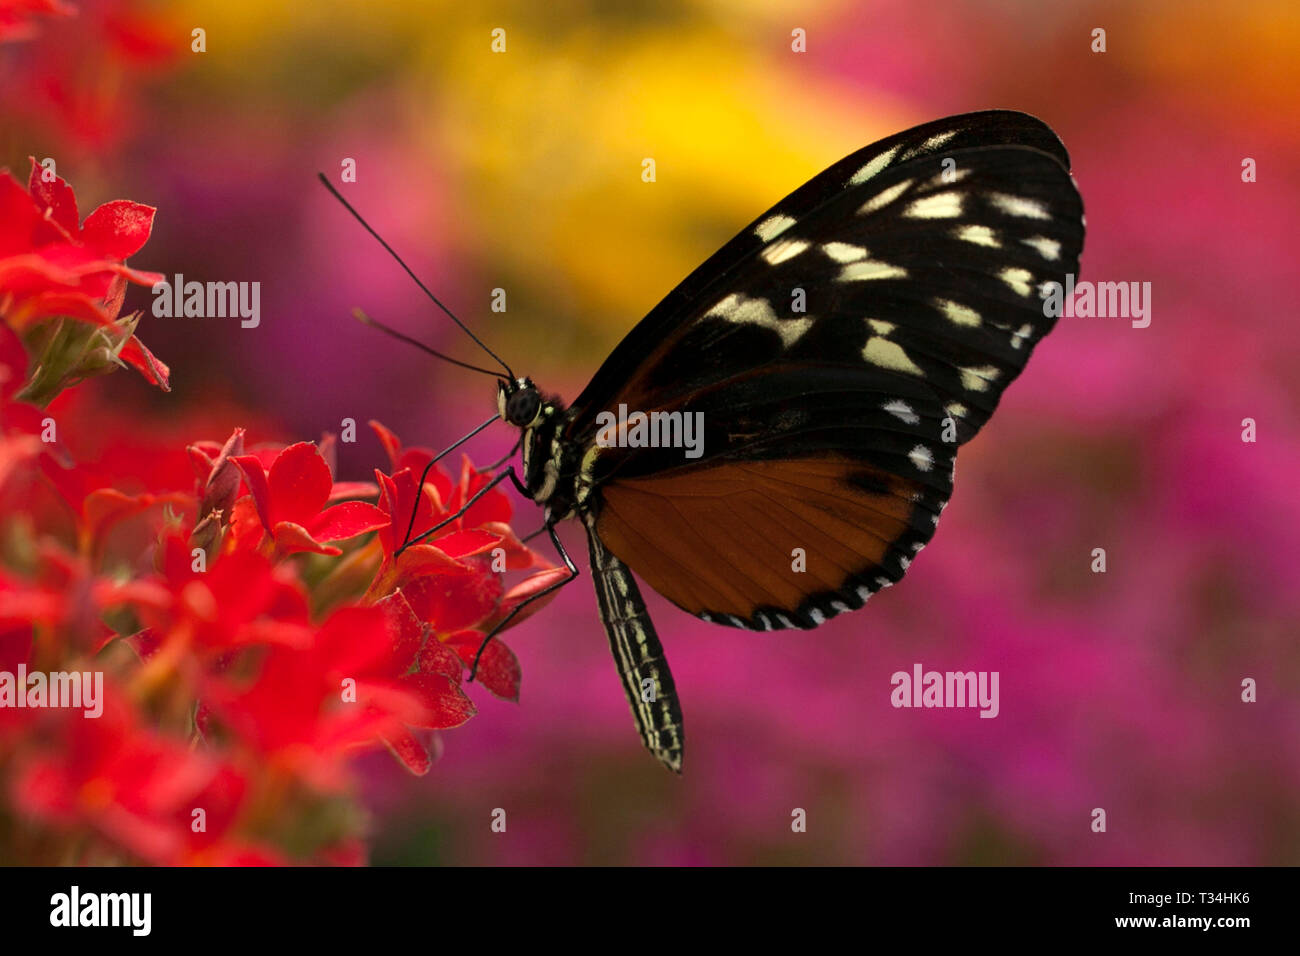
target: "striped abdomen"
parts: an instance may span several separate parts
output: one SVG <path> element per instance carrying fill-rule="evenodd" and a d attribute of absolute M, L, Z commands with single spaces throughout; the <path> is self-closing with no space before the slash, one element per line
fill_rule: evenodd
<path fill-rule="evenodd" d="M 594 522 L 589 518 L 587 522 L 591 567 L 600 614 L 637 727 L 645 745 L 664 765 L 675 772 L 681 773 L 684 738 L 681 712 L 674 684 L 663 650 L 631 572 L 616 556 L 603 547 L 594 529 Z"/>

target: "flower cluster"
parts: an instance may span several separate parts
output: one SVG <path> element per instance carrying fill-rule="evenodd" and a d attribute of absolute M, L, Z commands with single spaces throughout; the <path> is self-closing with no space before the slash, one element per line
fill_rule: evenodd
<path fill-rule="evenodd" d="M 223 441 L 109 447 L 95 462 L 74 455 L 78 429 L 106 411 L 79 407 L 70 385 L 123 364 L 165 389 L 169 372 L 134 336 L 139 314 L 120 316 L 126 285 L 155 279 L 125 264 L 149 239 L 154 209 L 132 202 L 108 202 L 80 221 L 72 188 L 34 162 L 27 188 L 0 172 L 0 558 L 0 860 L 30 863 L 228 864 L 361 861 L 365 856 L 349 764 L 359 751 L 384 744 L 414 774 L 429 770 L 431 734 L 465 723 L 476 711 L 461 685 L 487 633 L 517 606 L 564 572 L 539 560 L 512 532 L 506 495 L 493 488 L 467 509 L 463 506 L 489 479 L 464 460 L 457 478 L 434 467 L 420 484 L 432 452 L 406 446 L 381 424 L 371 423 L 390 460 L 371 482 L 336 480 L 334 437 L 315 443 L 252 443 L 239 427 Z M 521 672 L 512 651 L 495 638 L 482 654 L 477 677 L 495 696 L 517 700 Z M 404 549 L 402 543 L 438 525 L 434 535 Z M 528 571 L 508 589 L 506 575 Z M 511 623 L 546 603 L 538 600 Z"/>
<path fill-rule="evenodd" d="M 0 108 L 8 122 L 41 137 L 33 141 L 58 143 L 61 155 L 101 156 L 123 145 L 144 121 L 145 90 L 159 76 L 176 68 L 190 38 L 190 28 L 179 23 L 167 5 L 137 0 L 0 0 L 0 48 L 5 54 L 0 64 Z"/>

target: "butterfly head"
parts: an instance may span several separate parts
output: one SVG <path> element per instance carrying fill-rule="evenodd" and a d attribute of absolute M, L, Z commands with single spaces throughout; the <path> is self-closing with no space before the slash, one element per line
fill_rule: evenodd
<path fill-rule="evenodd" d="M 543 412 L 543 401 L 534 383 L 528 377 L 508 381 L 503 379 L 498 381 L 498 411 L 502 419 L 510 424 L 520 428 L 528 428 L 536 425 Z"/>

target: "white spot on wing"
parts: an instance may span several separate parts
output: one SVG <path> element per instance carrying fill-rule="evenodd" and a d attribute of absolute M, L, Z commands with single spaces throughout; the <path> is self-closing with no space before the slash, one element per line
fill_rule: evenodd
<path fill-rule="evenodd" d="M 882 320 L 868 319 L 867 322 L 871 329 L 878 335 L 887 336 L 896 329 L 896 325 Z"/>
<path fill-rule="evenodd" d="M 958 325 L 976 327 L 981 324 L 981 317 L 977 311 L 960 303 L 944 299 L 936 299 L 932 302 L 949 320 Z"/>
<path fill-rule="evenodd" d="M 923 377 L 923 371 L 911 361 L 900 345 L 882 337 L 872 336 L 868 340 L 863 350 L 863 356 L 868 362 L 884 368 Z"/>
<path fill-rule="evenodd" d="M 781 214 L 776 214 L 761 222 L 754 230 L 755 234 L 765 242 L 769 242 L 777 236 L 795 224 L 796 220 L 792 217 Z"/>
<path fill-rule="evenodd" d="M 1033 275 L 1027 270 L 1022 268 L 1010 267 L 999 272 L 999 278 L 1018 294 L 1025 297 L 1029 295 L 1031 287 L 1030 282 Z"/>
<path fill-rule="evenodd" d="M 914 425 L 920 421 L 919 417 L 911 407 L 904 401 L 898 398 L 882 405 L 882 409 L 888 412 L 901 420 L 905 423 L 910 425 Z"/>
<path fill-rule="evenodd" d="M 1051 216 L 1045 205 L 1039 201 L 1002 193 L 991 193 L 988 198 L 990 203 L 996 208 L 1009 215 L 1024 218 L 1048 220 Z"/>
<path fill-rule="evenodd" d="M 1033 333 L 1033 326 L 1029 324 L 1023 324 L 1018 331 L 1012 332 L 1011 343 L 1012 349 L 1021 349 L 1023 342 Z"/>
<path fill-rule="evenodd" d="M 954 191 L 947 191 L 922 198 L 911 203 L 904 212 L 905 217 L 926 219 L 953 218 L 962 215 L 962 194 Z"/>
<path fill-rule="evenodd" d="M 1022 243 L 1034 249 L 1044 258 L 1050 261 L 1056 261 L 1059 257 L 1061 246 L 1059 241 L 1043 237 L 1033 237 L 1020 240 Z"/>
<path fill-rule="evenodd" d="M 789 348 L 809 329 L 815 320 L 811 317 L 779 319 L 765 298 L 750 298 L 734 292 L 720 301 L 705 314 L 709 317 L 719 317 L 737 324 L 753 324 L 772 329 L 779 334 L 785 347 Z"/>
<path fill-rule="evenodd" d="M 923 445 L 918 444 L 908 453 L 908 458 L 919 471 L 928 472 L 932 468 L 934 460 L 931 450 Z"/>
<path fill-rule="evenodd" d="M 959 368 L 963 387 L 970 391 L 985 391 L 991 381 L 995 381 L 1000 374 L 998 369 L 993 366 Z"/>
<path fill-rule="evenodd" d="M 935 176 L 925 183 L 925 188 L 938 188 L 960 182 L 966 178 L 970 172 L 969 168 L 963 168 L 954 169 L 950 172 L 946 171 Z"/>
<path fill-rule="evenodd" d="M 841 263 L 848 263 L 868 257 L 868 252 L 864 247 L 842 242 L 827 242 L 821 247 L 823 252 L 834 261 Z"/>
<path fill-rule="evenodd" d="M 918 152 L 924 152 L 936 150 L 954 137 L 958 131 L 954 129 L 940 133 L 930 137 L 923 143 Z"/>
<path fill-rule="evenodd" d="M 811 243 L 804 240 L 794 239 L 785 239 L 772 243 L 764 248 L 760 254 L 770 265 L 777 265 L 798 255 L 807 249 Z"/>
<path fill-rule="evenodd" d="M 913 180 L 909 179 L 883 190 L 866 201 L 858 210 L 858 215 L 866 215 L 876 211 L 890 204 L 912 185 Z"/>
<path fill-rule="evenodd" d="M 848 181 L 847 185 L 858 185 L 865 182 L 877 174 L 889 164 L 897 150 L 896 147 L 874 157 L 858 170 Z"/>
<path fill-rule="evenodd" d="M 908 274 L 905 268 L 867 259 L 863 261 L 855 262 L 844 265 L 837 277 L 838 281 L 862 281 L 883 279 L 906 278 Z"/>
<path fill-rule="evenodd" d="M 902 158 L 906 160 L 927 152 L 933 152 L 954 137 L 958 131 L 953 129 L 945 132 L 933 135 L 922 143 L 908 150 Z"/>
<path fill-rule="evenodd" d="M 957 228 L 953 233 L 955 237 L 961 240 L 993 248 L 1001 248 L 1001 244 L 994 230 L 986 226 L 980 225 L 965 225 Z"/>

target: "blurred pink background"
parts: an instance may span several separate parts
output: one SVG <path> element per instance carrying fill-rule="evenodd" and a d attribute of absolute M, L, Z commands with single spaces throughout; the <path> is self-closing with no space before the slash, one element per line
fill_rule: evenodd
<path fill-rule="evenodd" d="M 1300 14 L 1293 3 L 889 2 L 792 4 L 697 0 L 624 10 L 598 4 L 404 4 L 115 3 L 82 0 L 78 16 L 45 21 L 36 40 L 0 46 L 0 163 L 25 171 L 27 155 L 53 156 L 88 204 L 123 196 L 159 207 L 154 236 L 132 265 L 189 278 L 262 282 L 262 323 L 145 317 L 138 332 L 174 372 L 167 397 L 127 374 L 97 384 L 103 400 L 138 410 L 143 427 L 230 402 L 294 440 L 376 417 L 411 442 L 440 448 L 492 412 L 493 385 L 363 329 L 348 317 L 353 305 L 472 362 L 480 356 L 314 180 L 354 157 L 359 175 L 346 194 L 450 306 L 515 366 L 570 400 L 625 331 L 684 275 L 757 213 L 844 154 L 896 130 L 947 114 L 989 107 L 1023 108 L 1052 124 L 1070 150 L 1089 218 L 1082 279 L 1152 282 L 1152 325 L 1139 330 L 1123 319 L 1061 319 L 984 433 L 961 453 L 956 493 L 934 540 L 903 583 L 817 631 L 757 635 L 703 624 L 650 596 L 683 703 L 688 735 L 685 776 L 675 780 L 640 748 L 597 617 L 579 529 L 564 532 L 585 577 L 510 636 L 525 676 L 518 706 L 472 688 L 480 714 L 442 739 L 442 760 L 418 781 L 381 753 L 365 762 L 378 863 L 541 864 L 1295 864 L 1300 861 L 1300 495 L 1300 330 L 1294 302 L 1300 187 L 1294 95 L 1300 70 Z M 891 708 L 889 675 L 918 661 L 928 669 L 1000 671 L 1001 714 Z M 357 444 L 340 446 L 341 478 L 366 478 L 384 456 L 362 424 Z M 496 459 L 515 439 L 503 425 L 470 445 L 476 461 Z M 538 527 L 536 508 L 520 501 L 516 529 Z M 642 157 L 656 158 L 658 182 L 640 182 Z M 207 30 L 207 53 L 189 52 L 194 26 Z M 488 310 L 494 287 L 507 289 L 508 312 Z M 792 809 L 808 811 L 808 833 L 791 833 Z M 490 53 L 492 28 L 507 30 L 507 52 Z M 807 30 L 807 53 L 791 52 L 791 29 Z M 1257 160 L 1258 182 L 1242 183 L 1242 158 Z M 1242 679 L 1258 682 L 1258 703 L 1241 702 Z M 1107 810 L 1107 833 L 1090 831 L 1094 807 Z M 495 807 L 507 810 L 507 833 L 489 830 Z M 149 290 L 132 289 L 127 308 L 148 308 Z M 1089 570 L 1096 547 L 1107 549 L 1107 573 Z M 1242 419 L 1257 421 L 1258 442 L 1242 442 Z M 1107 52 L 1091 52 L 1093 29 L 1106 29 Z"/>

